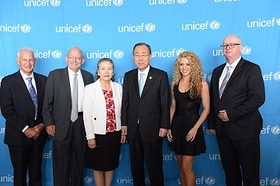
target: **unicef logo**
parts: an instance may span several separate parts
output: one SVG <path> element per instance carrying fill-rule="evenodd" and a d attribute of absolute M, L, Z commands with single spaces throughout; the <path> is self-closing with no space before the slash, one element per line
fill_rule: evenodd
<path fill-rule="evenodd" d="M 188 1 L 186 0 L 177 0 L 177 3 L 180 4 L 184 4 Z"/>
<path fill-rule="evenodd" d="M 87 24 L 83 26 L 82 25 L 82 29 L 84 33 L 90 33 L 92 30 L 92 26 L 88 24 Z"/>
<path fill-rule="evenodd" d="M 29 33 L 31 29 L 31 26 L 27 24 L 25 24 L 21 26 L 21 31 L 24 33 Z"/>
<path fill-rule="evenodd" d="M 84 177 L 83 181 L 84 179 L 84 183 L 89 184 L 93 182 L 93 178 L 88 176 Z"/>
<path fill-rule="evenodd" d="M 280 18 L 276 19 L 276 23 L 279 27 L 280 25 Z"/>
<path fill-rule="evenodd" d="M 280 180 L 278 178 L 274 178 L 270 180 L 270 184 L 273 186 L 279 186 L 280 184 Z"/>
<path fill-rule="evenodd" d="M 215 183 L 215 178 L 211 177 L 207 177 L 209 178 L 205 178 L 205 183 L 208 185 L 214 185 Z"/>
<path fill-rule="evenodd" d="M 176 54 L 177 56 L 183 52 L 186 51 L 184 48 L 180 48 L 176 50 Z"/>
<path fill-rule="evenodd" d="M 280 134 L 280 127 L 278 126 L 274 126 L 276 127 L 272 127 L 271 130 L 272 134 L 276 135 Z"/>
<path fill-rule="evenodd" d="M 275 72 L 273 76 L 274 78 L 274 80 L 279 81 L 280 81 L 280 72 L 278 71 L 279 72 Z"/>
<path fill-rule="evenodd" d="M 58 59 L 62 56 L 62 52 L 58 50 L 56 50 L 52 51 L 52 54 L 51 54 L 53 58 Z"/>
<path fill-rule="evenodd" d="M 51 0 L 50 3 L 52 6 L 57 7 L 59 6 L 61 2 L 59 1 L 61 0 Z"/>
<path fill-rule="evenodd" d="M 213 30 L 216 30 L 220 28 L 220 22 L 215 20 L 215 21 L 210 22 L 210 23 L 209 27 Z"/>
<path fill-rule="evenodd" d="M 244 46 L 241 52 L 243 55 L 249 55 L 250 54 L 252 50 L 251 47 L 247 46 Z"/>
<path fill-rule="evenodd" d="M 156 25 L 152 23 L 149 23 L 145 25 L 145 28 L 147 32 L 153 32 L 155 30 L 156 26 Z"/>
<path fill-rule="evenodd" d="M 120 50 L 116 50 L 115 52 L 114 50 L 113 56 L 117 59 L 119 59 L 123 57 L 124 53 L 124 52 Z"/>
<path fill-rule="evenodd" d="M 115 6 L 121 6 L 123 4 L 123 0 L 114 0 L 113 3 Z"/>

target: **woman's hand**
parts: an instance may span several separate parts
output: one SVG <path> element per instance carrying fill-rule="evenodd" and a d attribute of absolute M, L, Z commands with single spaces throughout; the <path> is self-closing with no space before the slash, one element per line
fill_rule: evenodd
<path fill-rule="evenodd" d="M 188 133 L 186 137 L 187 142 L 188 141 L 192 141 L 191 142 L 195 139 L 197 132 L 197 128 L 193 127 Z"/>
<path fill-rule="evenodd" d="M 97 147 L 96 142 L 96 140 L 94 139 L 89 139 L 87 143 L 88 143 L 88 147 L 91 149 L 93 149 Z"/>
<path fill-rule="evenodd" d="M 173 141 L 173 139 L 171 129 L 168 129 L 167 134 L 167 138 L 169 142 Z"/>

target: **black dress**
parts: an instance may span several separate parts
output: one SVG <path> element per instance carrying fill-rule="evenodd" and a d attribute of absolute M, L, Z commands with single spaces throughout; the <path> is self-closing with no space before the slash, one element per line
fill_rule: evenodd
<path fill-rule="evenodd" d="M 191 128 L 195 125 L 196 122 L 199 118 L 199 111 L 201 103 L 201 98 L 190 99 L 189 92 L 181 93 L 178 88 L 178 86 L 174 86 L 174 95 L 176 102 L 176 109 L 172 121 L 171 128 L 173 139 L 173 141 L 169 143 L 170 149 L 175 151 L 175 155 L 189 155 L 193 156 L 195 155 L 199 155 L 206 152 L 206 147 L 204 135 L 203 130 L 201 125 L 198 130 L 195 138 L 192 142 L 190 141 L 186 141 L 186 136 Z"/>

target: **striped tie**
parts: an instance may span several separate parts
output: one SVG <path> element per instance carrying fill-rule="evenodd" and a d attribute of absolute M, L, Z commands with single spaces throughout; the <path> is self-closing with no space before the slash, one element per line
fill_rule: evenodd
<path fill-rule="evenodd" d="M 230 66 L 228 66 L 227 69 L 226 75 L 225 76 L 220 87 L 219 92 L 219 97 L 221 98 L 225 88 L 230 76 L 230 71 L 232 67 Z"/>

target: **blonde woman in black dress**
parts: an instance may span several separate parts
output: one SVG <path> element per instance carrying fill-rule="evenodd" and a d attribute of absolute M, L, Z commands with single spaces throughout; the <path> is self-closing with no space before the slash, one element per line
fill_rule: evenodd
<path fill-rule="evenodd" d="M 170 109 L 171 126 L 168 132 L 167 136 L 171 150 L 172 150 L 176 153 L 179 169 L 181 185 L 184 186 L 195 186 L 195 175 L 193 169 L 193 164 L 195 156 L 205 152 L 206 148 L 202 125 L 209 113 L 210 107 L 209 90 L 207 82 L 203 79 L 203 73 L 200 61 L 196 54 L 192 52 L 182 52 L 176 59 L 173 69 L 173 77 L 171 87 L 172 103 Z M 202 113 L 198 112 L 202 103 Z"/>
<path fill-rule="evenodd" d="M 93 168 L 93 175 L 96 186 L 110 186 L 113 178 L 113 171 L 119 166 L 120 144 L 126 142 L 126 136 L 121 134 L 121 123 L 120 119 L 121 115 L 122 89 L 121 85 L 113 81 L 114 71 L 114 65 L 112 60 L 108 58 L 101 58 L 97 65 L 96 80 L 95 82 L 86 86 L 84 95 L 83 114 L 88 147 L 86 153 L 86 168 Z"/>

